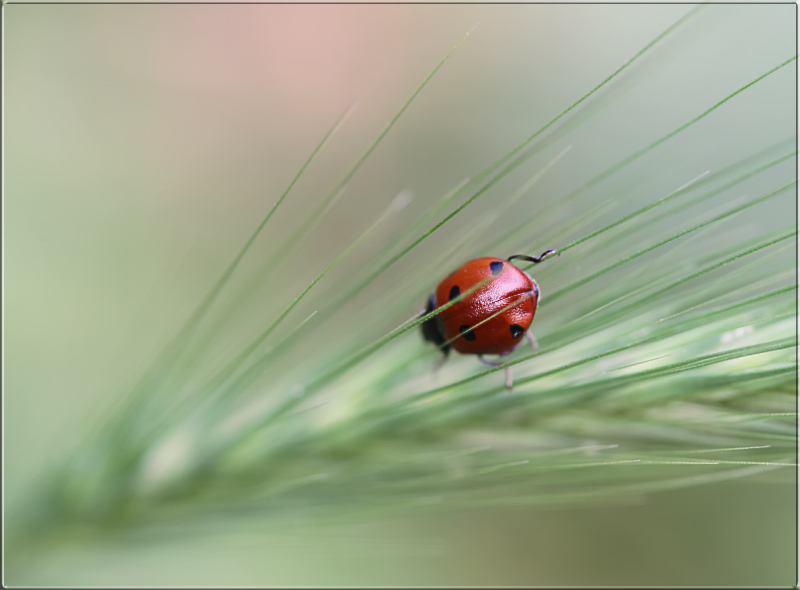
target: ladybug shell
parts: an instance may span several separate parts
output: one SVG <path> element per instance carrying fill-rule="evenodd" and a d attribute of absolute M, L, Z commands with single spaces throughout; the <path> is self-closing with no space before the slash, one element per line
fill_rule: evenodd
<path fill-rule="evenodd" d="M 435 307 L 440 307 L 482 281 L 493 277 L 484 285 L 441 313 L 441 328 L 446 341 L 461 335 L 451 343 L 453 347 L 462 354 L 501 354 L 509 352 L 517 346 L 530 326 L 537 308 L 539 293 L 538 287 L 531 277 L 510 263 L 499 258 L 485 257 L 469 261 L 441 282 L 435 292 Z M 471 328 L 516 301 L 519 302 L 477 327 Z"/>

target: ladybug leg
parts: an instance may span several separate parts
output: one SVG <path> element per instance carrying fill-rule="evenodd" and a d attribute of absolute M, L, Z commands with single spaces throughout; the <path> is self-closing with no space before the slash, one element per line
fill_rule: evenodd
<path fill-rule="evenodd" d="M 513 384 L 513 376 L 512 371 L 510 366 L 505 366 L 505 377 L 506 375 L 505 385 L 507 389 L 511 389 Z M 503 363 L 489 360 L 484 358 L 483 355 L 478 354 L 478 359 L 484 364 L 488 366 L 495 367 L 502 366 Z"/>
<path fill-rule="evenodd" d="M 510 262 L 513 259 L 518 258 L 529 262 L 538 263 L 542 262 L 545 258 L 558 252 L 552 249 L 544 252 L 538 257 L 533 257 L 526 255 L 513 255 L 506 260 Z"/>
<path fill-rule="evenodd" d="M 491 367 L 497 367 L 502 365 L 503 363 L 486 359 L 480 354 L 478 354 L 478 359 L 484 364 Z"/>
<path fill-rule="evenodd" d="M 526 336 L 530 344 L 532 351 L 534 352 L 538 351 L 539 347 L 538 342 L 533 334 L 529 331 L 527 333 L 526 331 Z"/>

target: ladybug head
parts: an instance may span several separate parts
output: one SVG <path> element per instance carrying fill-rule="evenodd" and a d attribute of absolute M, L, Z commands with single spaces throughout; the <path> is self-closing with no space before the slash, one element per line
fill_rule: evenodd
<path fill-rule="evenodd" d="M 444 344 L 446 340 L 444 334 L 441 318 L 437 315 L 427 320 L 420 325 L 423 337 L 427 341 L 429 341 L 438 346 Z M 423 315 L 429 314 L 436 308 L 433 295 L 431 295 L 427 302 L 426 309 Z M 441 347 L 441 350 L 446 357 L 449 353 L 450 345 Z"/>

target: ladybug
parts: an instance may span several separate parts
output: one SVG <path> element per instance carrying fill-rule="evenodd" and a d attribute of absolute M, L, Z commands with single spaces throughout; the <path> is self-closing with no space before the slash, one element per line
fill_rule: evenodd
<path fill-rule="evenodd" d="M 467 293 L 451 306 L 421 324 L 423 338 L 439 346 L 446 359 L 451 347 L 462 354 L 475 354 L 485 365 L 498 366 L 503 364 L 482 358 L 487 354 L 505 356 L 517 348 L 524 335 L 528 337 L 532 347 L 536 348 L 535 340 L 528 330 L 534 317 L 540 298 L 540 291 L 536 282 L 525 272 L 510 263 L 514 258 L 536 263 L 540 262 L 557 251 L 549 249 L 540 256 L 514 255 L 505 260 L 491 257 L 478 258 L 469 261 L 445 278 L 429 298 L 423 316 Z M 512 376 L 510 367 L 506 367 L 506 388 L 512 388 Z M 474 291 L 468 292 L 470 288 L 477 287 Z"/>

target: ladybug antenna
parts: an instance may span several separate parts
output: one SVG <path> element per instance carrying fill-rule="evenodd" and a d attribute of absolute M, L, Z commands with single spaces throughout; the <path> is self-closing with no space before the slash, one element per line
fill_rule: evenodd
<path fill-rule="evenodd" d="M 538 257 L 533 257 L 525 255 L 513 255 L 506 260 L 510 262 L 513 259 L 522 259 L 529 262 L 538 263 L 542 262 L 545 258 L 552 254 L 556 253 L 558 251 L 550 249 L 544 252 Z"/>

